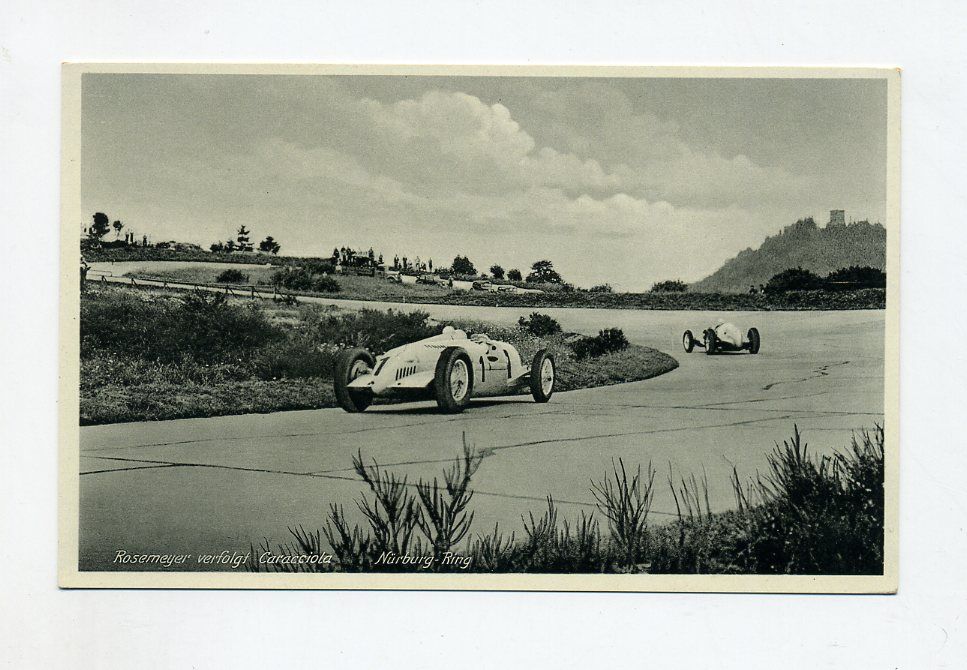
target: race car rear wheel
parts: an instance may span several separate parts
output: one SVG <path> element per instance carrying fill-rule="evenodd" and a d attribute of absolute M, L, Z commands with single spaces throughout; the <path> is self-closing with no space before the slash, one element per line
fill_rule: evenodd
<path fill-rule="evenodd" d="M 749 350 L 751 354 L 758 354 L 760 348 L 761 340 L 759 332 L 754 326 L 748 331 L 747 335 Z"/>
<path fill-rule="evenodd" d="M 695 340 L 693 335 L 690 330 L 686 330 L 683 335 L 683 346 L 686 353 L 691 353 L 695 345 Z"/>
<path fill-rule="evenodd" d="M 713 329 L 708 329 L 705 333 L 705 351 L 708 356 L 715 353 L 718 343 L 717 335 Z"/>
<path fill-rule="evenodd" d="M 458 347 L 447 347 L 441 354 L 437 362 L 434 379 L 434 392 L 437 403 L 441 410 L 453 413 L 460 412 L 469 404 L 473 388 L 473 369 L 469 358 L 464 350 Z"/>
<path fill-rule="evenodd" d="M 531 394 L 536 402 L 543 403 L 547 402 L 553 394 L 556 377 L 556 365 L 553 356 L 545 349 L 541 349 L 535 355 L 532 362 L 530 377 Z"/>
<path fill-rule="evenodd" d="M 359 348 L 355 348 L 342 351 L 337 355 L 334 368 L 334 391 L 339 406 L 348 412 L 353 413 L 365 411 L 371 403 L 373 396 L 371 391 L 363 389 L 356 389 L 348 387 L 349 383 L 361 375 L 371 371 L 375 364 L 375 358 L 366 350 Z"/>

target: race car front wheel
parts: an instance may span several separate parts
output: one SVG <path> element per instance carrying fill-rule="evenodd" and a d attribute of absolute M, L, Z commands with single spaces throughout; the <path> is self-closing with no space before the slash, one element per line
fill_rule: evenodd
<path fill-rule="evenodd" d="M 686 353 L 691 353 L 695 345 L 695 340 L 693 335 L 690 330 L 686 330 L 683 335 L 683 346 Z"/>
<path fill-rule="evenodd" d="M 364 389 L 356 389 L 348 387 L 348 384 L 361 375 L 370 372 L 375 364 L 375 359 L 368 351 L 358 348 L 341 351 L 337 356 L 334 368 L 334 391 L 339 406 L 349 413 L 364 412 L 372 402 L 372 392 Z"/>
<path fill-rule="evenodd" d="M 759 332 L 754 326 L 747 332 L 747 337 L 750 354 L 758 354 L 760 348 L 761 340 Z"/>
<path fill-rule="evenodd" d="M 546 403 L 552 396 L 556 379 L 556 370 L 554 358 L 546 349 L 541 349 L 535 355 L 532 362 L 530 378 L 530 385 L 531 393 L 535 401 L 539 403 Z"/>
<path fill-rule="evenodd" d="M 460 412 L 469 404 L 473 387 L 473 369 L 469 358 L 463 349 L 456 347 L 447 347 L 441 354 L 436 366 L 434 381 L 434 392 L 437 403 L 441 410 L 452 413 Z"/>

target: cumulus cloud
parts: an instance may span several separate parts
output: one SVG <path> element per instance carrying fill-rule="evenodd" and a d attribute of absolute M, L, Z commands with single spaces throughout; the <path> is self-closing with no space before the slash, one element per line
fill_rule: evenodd
<path fill-rule="evenodd" d="M 793 177 L 759 166 L 744 155 L 726 158 L 692 149 L 673 136 L 675 126 L 626 112 L 620 118 L 633 117 L 624 126 L 616 120 L 613 136 L 584 138 L 574 132 L 560 141 L 565 150 L 539 143 L 502 103 L 489 104 L 463 92 L 431 90 L 416 98 L 385 102 L 365 97 L 340 108 L 354 116 L 354 141 L 338 148 L 324 135 L 306 143 L 272 138 L 255 143 L 248 157 L 250 174 L 272 174 L 274 180 L 290 184 L 284 197 L 292 197 L 292 183 L 301 182 L 304 193 L 332 213 L 371 226 L 381 221 L 406 231 L 410 239 L 420 239 L 428 252 L 459 240 L 462 250 L 491 255 L 482 262 L 521 263 L 526 254 L 505 244 L 493 250 L 493 239 L 542 241 L 570 266 L 563 268 L 578 282 L 608 281 L 607 273 L 615 271 L 615 261 L 604 256 L 629 254 L 637 246 L 668 245 L 680 253 L 652 259 L 647 267 L 626 268 L 623 274 L 645 280 L 662 277 L 682 268 L 681 254 L 687 254 L 696 276 L 709 271 L 751 240 L 725 234 L 736 221 L 753 219 L 736 194 L 760 192 L 768 188 L 794 190 L 801 184 Z M 649 150 L 633 156 L 619 140 L 632 129 L 652 139 Z M 629 163 L 606 159 L 608 154 L 629 157 Z M 606 100 L 601 113 L 621 104 Z M 600 143 L 601 159 L 588 153 Z M 561 241 L 566 239 L 582 252 L 576 253 Z M 597 258 L 592 270 L 582 259 Z M 725 244 L 709 246 L 709 240 L 720 240 Z"/>

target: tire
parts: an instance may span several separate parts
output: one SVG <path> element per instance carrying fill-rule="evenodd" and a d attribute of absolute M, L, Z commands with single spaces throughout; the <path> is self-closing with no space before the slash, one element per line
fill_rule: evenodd
<path fill-rule="evenodd" d="M 748 331 L 747 336 L 749 347 L 750 354 L 758 354 L 760 348 L 761 340 L 759 332 L 754 326 Z"/>
<path fill-rule="evenodd" d="M 338 405 L 347 412 L 356 413 L 365 411 L 371 403 L 373 398 L 372 392 L 367 390 L 352 389 L 347 386 L 352 380 L 374 367 L 375 359 L 370 353 L 363 349 L 355 348 L 340 352 L 336 359 L 334 369 L 334 389 Z"/>
<path fill-rule="evenodd" d="M 437 403 L 441 410 L 448 413 L 456 413 L 460 412 L 469 405 L 473 388 L 473 368 L 470 360 L 463 348 L 455 347 L 447 347 L 441 354 L 437 362 L 434 379 L 434 392 Z"/>
<path fill-rule="evenodd" d="M 705 353 L 708 355 L 712 355 L 716 351 L 718 344 L 718 340 L 714 330 L 709 328 L 705 333 Z"/>
<path fill-rule="evenodd" d="M 553 394 L 556 381 L 556 364 L 553 356 L 545 349 L 541 349 L 535 355 L 532 362 L 530 377 L 530 389 L 535 402 L 546 404 Z"/>
<path fill-rule="evenodd" d="M 693 351 L 695 344 L 695 340 L 693 335 L 690 330 L 686 330 L 683 335 L 683 346 L 686 353 L 690 353 Z"/>

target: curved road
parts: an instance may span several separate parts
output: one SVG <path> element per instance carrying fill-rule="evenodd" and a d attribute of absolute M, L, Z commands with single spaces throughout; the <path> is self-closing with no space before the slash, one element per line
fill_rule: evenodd
<path fill-rule="evenodd" d="M 413 480 L 437 476 L 461 450 L 462 435 L 486 455 L 474 481 L 474 533 L 499 527 L 521 534 L 521 514 L 542 511 L 546 495 L 552 495 L 566 518 L 594 510 L 588 482 L 602 477 L 618 457 L 633 467 L 650 462 L 657 468 L 652 521 L 665 521 L 675 509 L 667 478 L 706 473 L 713 511 L 733 507 L 730 477 L 734 465 L 744 478 L 762 470 L 774 442 L 788 437 L 797 423 L 814 453 L 847 446 L 852 431 L 868 428 L 883 420 L 884 312 L 779 312 L 729 313 L 728 318 L 744 328 L 755 324 L 763 334 L 762 353 L 707 357 L 699 350 L 689 356 L 680 351 L 679 336 L 685 327 L 700 331 L 714 314 L 621 310 L 541 309 L 554 315 L 566 330 L 590 333 L 611 325 L 622 328 L 631 341 L 670 352 L 682 363 L 676 371 L 644 382 L 557 394 L 546 406 L 533 403 L 528 396 L 477 402 L 462 415 L 440 415 L 431 402 L 378 407 L 358 416 L 333 409 L 88 427 L 81 427 L 80 569 L 121 569 L 110 562 L 115 551 L 205 554 L 225 550 L 247 552 L 252 541 L 288 542 L 287 526 L 321 527 L 331 503 L 344 504 L 347 513 L 359 517 L 353 501 L 362 489 L 352 470 L 351 457 L 357 450 Z M 529 310 L 428 305 L 393 305 L 405 309 L 423 308 L 437 318 L 461 317 L 510 323 Z"/>

